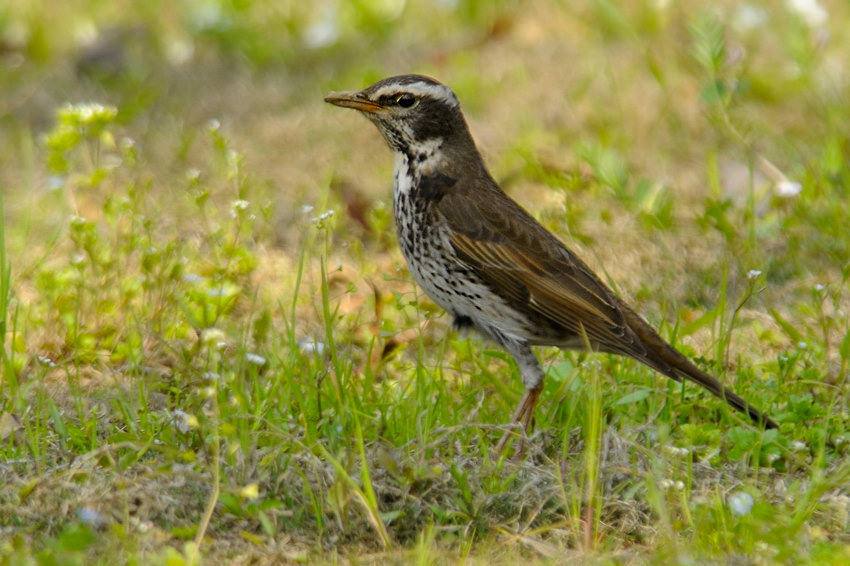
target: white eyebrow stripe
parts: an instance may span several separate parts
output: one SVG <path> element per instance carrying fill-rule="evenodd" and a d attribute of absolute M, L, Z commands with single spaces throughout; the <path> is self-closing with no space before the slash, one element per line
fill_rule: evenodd
<path fill-rule="evenodd" d="M 408 92 L 421 97 L 429 97 L 443 102 L 453 107 L 459 106 L 459 101 L 452 91 L 447 86 L 436 84 L 431 84 L 423 82 L 416 82 L 408 84 L 388 84 L 375 91 L 372 96 L 373 100 L 378 100 L 380 97 Z"/>

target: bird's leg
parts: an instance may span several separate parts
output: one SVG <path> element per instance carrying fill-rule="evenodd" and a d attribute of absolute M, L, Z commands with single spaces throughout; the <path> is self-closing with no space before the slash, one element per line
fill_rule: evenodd
<path fill-rule="evenodd" d="M 522 430 L 516 454 L 518 457 L 523 454 L 525 446 L 525 441 L 530 432 L 533 419 L 534 411 L 542 389 L 542 383 L 537 387 L 530 390 L 526 390 L 518 406 L 511 419 L 511 425 L 522 423 Z M 502 454 L 508 442 L 512 435 L 512 430 L 509 430 L 504 433 L 497 446 L 497 453 Z"/>
<path fill-rule="evenodd" d="M 517 423 L 521 422 L 523 426 L 523 431 L 527 436 L 531 431 L 535 408 L 542 390 L 542 383 L 533 389 L 526 390 L 521 400 L 513 419 Z"/>
<path fill-rule="evenodd" d="M 504 340 L 499 340 L 515 360 L 519 367 L 523 383 L 526 389 L 520 402 L 511 419 L 511 425 L 522 423 L 522 430 L 516 455 L 521 456 L 524 451 L 525 440 L 530 432 L 533 420 L 535 408 L 542 390 L 545 375 L 530 347 L 527 343 Z M 513 430 L 509 430 L 504 433 L 497 446 L 497 452 L 502 455 Z"/>

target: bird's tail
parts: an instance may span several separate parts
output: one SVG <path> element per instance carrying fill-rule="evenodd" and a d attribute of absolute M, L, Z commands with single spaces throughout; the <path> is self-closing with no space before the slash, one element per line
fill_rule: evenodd
<path fill-rule="evenodd" d="M 630 327 L 646 348 L 645 356 L 633 356 L 640 361 L 674 380 L 679 381 L 683 378 L 701 386 L 739 411 L 747 415 L 754 422 L 769 429 L 779 428 L 776 422 L 725 386 L 715 378 L 698 368 L 693 362 L 670 345 L 651 327 L 634 312 L 627 308 L 626 317 Z"/>

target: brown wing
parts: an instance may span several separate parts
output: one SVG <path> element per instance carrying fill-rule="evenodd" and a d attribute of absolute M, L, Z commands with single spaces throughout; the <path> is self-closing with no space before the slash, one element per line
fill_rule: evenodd
<path fill-rule="evenodd" d="M 472 198 L 448 194 L 438 203 L 438 211 L 452 229 L 451 241 L 460 259 L 468 265 L 503 297 L 518 308 L 534 314 L 561 332 L 560 336 L 545 335 L 541 329 L 541 338 L 529 342 L 542 345 L 564 345 L 572 337 L 586 336 L 593 346 L 603 351 L 632 357 L 677 381 L 684 377 L 700 385 L 768 428 L 777 428 L 777 424 L 711 376 L 702 371 L 665 341 L 637 314 L 621 302 L 605 284 L 576 256 L 497 187 L 494 182 Z"/>
<path fill-rule="evenodd" d="M 585 264 L 518 205 L 496 187 L 473 199 L 450 194 L 440 201 L 437 209 L 451 228 L 451 241 L 460 259 L 466 263 L 504 298 L 519 308 L 534 313 L 554 326 L 563 329 L 563 338 L 587 336 L 593 346 L 605 351 L 640 358 L 645 357 L 646 351 L 628 327 L 613 292 L 604 285 Z M 540 344 L 558 345 L 558 339 L 546 338 L 541 334 Z"/>

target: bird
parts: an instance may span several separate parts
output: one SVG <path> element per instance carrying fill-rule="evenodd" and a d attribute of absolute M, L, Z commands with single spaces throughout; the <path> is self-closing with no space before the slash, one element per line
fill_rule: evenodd
<path fill-rule="evenodd" d="M 491 176 L 475 143 L 454 91 L 429 76 L 409 74 L 386 78 L 360 91 L 332 92 L 323 99 L 330 104 L 359 111 L 376 126 L 394 155 L 393 210 L 398 242 L 412 276 L 429 297 L 452 317 L 452 327 L 461 330 L 474 330 L 506 350 L 517 364 L 525 391 L 511 419 L 514 431 L 521 425 L 521 443 L 532 429 L 534 412 L 546 377 L 532 347 L 545 346 L 610 353 L 631 358 L 676 381 L 688 380 L 704 388 L 764 428 L 778 428 L 777 423 L 700 368 L 661 337 L 651 325 L 613 291 L 572 251 L 507 194 Z M 501 438 L 498 447 L 504 449 L 510 430 Z"/>

